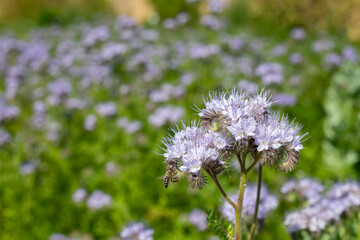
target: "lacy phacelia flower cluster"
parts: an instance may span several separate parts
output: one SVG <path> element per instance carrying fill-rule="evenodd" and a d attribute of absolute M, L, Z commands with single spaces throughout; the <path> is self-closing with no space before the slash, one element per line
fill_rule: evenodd
<path fill-rule="evenodd" d="M 297 232 L 303 230 L 307 230 L 311 232 L 319 232 L 326 228 L 326 226 L 330 223 L 338 221 L 343 214 L 351 210 L 352 208 L 360 206 L 360 184 L 357 182 L 346 182 L 344 183 L 340 183 L 334 184 L 332 188 L 327 192 L 325 196 L 314 204 L 299 211 L 294 212 L 287 214 L 285 220 L 285 224 L 287 227 L 289 232 Z"/>
<path fill-rule="evenodd" d="M 288 171 L 293 170 L 299 159 L 299 152 L 303 147 L 301 143 L 303 135 L 298 135 L 301 127 L 293 122 L 289 122 L 288 118 L 277 113 L 271 112 L 269 109 L 273 102 L 270 99 L 268 92 L 263 91 L 259 94 L 250 94 L 241 92 L 233 89 L 231 92 L 224 92 L 211 94 L 208 99 L 204 97 L 205 109 L 199 109 L 199 115 L 201 119 L 201 124 L 194 122 L 187 126 L 183 123 L 181 129 L 178 127 L 173 129 L 174 135 L 164 139 L 165 149 L 164 157 L 165 155 L 169 178 L 176 178 L 177 173 L 185 173 L 189 180 L 192 186 L 202 188 L 206 181 L 202 176 L 200 170 L 203 169 L 209 174 L 215 176 L 223 171 L 226 167 L 225 162 L 234 154 L 249 153 L 254 157 L 260 157 L 260 164 L 273 167 L 283 171 Z"/>
<path fill-rule="evenodd" d="M 281 193 L 285 194 L 286 195 L 293 192 L 297 194 L 302 198 L 305 198 L 308 202 L 311 205 L 317 202 L 322 197 L 321 194 L 324 188 L 323 187 L 318 181 L 309 178 L 305 178 L 300 180 L 299 181 L 291 180 L 284 184 L 281 189 Z"/>

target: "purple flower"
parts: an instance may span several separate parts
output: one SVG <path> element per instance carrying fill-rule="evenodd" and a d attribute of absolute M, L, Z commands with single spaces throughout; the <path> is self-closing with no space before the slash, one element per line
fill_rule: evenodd
<path fill-rule="evenodd" d="M 97 120 L 95 115 L 89 115 L 85 118 L 83 126 L 86 131 L 92 131 L 94 130 L 96 126 L 96 122 Z"/>
<path fill-rule="evenodd" d="M 285 220 L 285 224 L 290 232 L 297 232 L 303 230 L 307 230 L 311 232 L 319 232 L 326 228 L 327 225 L 335 221 L 338 221 L 343 213 L 351 208 L 356 206 L 360 206 L 360 184 L 357 182 L 346 182 L 344 183 L 340 183 L 334 184 L 332 188 L 328 191 L 322 199 L 318 201 L 314 204 L 301 210 L 297 211 L 287 214 Z"/>
<path fill-rule="evenodd" d="M 257 124 L 256 123 L 255 119 L 251 117 L 247 117 L 249 118 L 239 118 L 239 120 L 237 121 L 233 121 L 229 127 L 228 128 L 228 129 L 235 139 L 235 140 L 240 141 L 245 138 L 247 138 L 255 135 L 256 127 Z"/>
<path fill-rule="evenodd" d="M 114 102 L 110 102 L 110 101 L 108 102 L 100 103 L 96 105 L 96 110 L 99 115 L 103 117 L 111 117 L 115 115 L 116 115 L 117 110 L 116 105 Z"/>
<path fill-rule="evenodd" d="M 285 45 L 280 44 L 280 45 L 275 46 L 271 51 L 272 56 L 276 57 L 285 55 L 288 49 L 287 48 Z"/>
<path fill-rule="evenodd" d="M 291 54 L 289 58 L 289 62 L 294 65 L 298 65 L 302 63 L 303 61 L 303 56 L 299 53 L 295 53 Z"/>
<path fill-rule="evenodd" d="M 86 101 L 76 98 L 70 98 L 66 100 L 66 107 L 67 109 L 76 110 L 83 110 L 86 106 L 87 105 Z"/>
<path fill-rule="evenodd" d="M 305 178 L 298 181 L 291 180 L 287 182 L 282 186 L 281 191 L 284 194 L 288 194 L 292 192 L 294 192 L 298 194 L 302 197 L 306 199 L 309 203 L 311 205 L 315 203 L 321 198 L 321 194 L 324 188 L 323 187 L 319 182 L 309 178 Z"/>
<path fill-rule="evenodd" d="M 233 38 L 229 39 L 227 43 L 230 49 L 230 50 L 235 51 L 237 51 L 241 49 L 245 44 L 245 43 L 243 39 L 238 37 Z"/>
<path fill-rule="evenodd" d="M 190 17 L 188 13 L 184 12 L 180 13 L 176 16 L 177 25 L 181 25 L 179 26 L 186 24 L 189 20 Z"/>
<path fill-rule="evenodd" d="M 359 56 L 356 50 L 356 49 L 351 46 L 347 46 L 343 49 L 342 54 L 344 62 L 345 61 L 354 62 L 352 63 L 357 63 L 359 59 Z"/>
<path fill-rule="evenodd" d="M 263 63 L 258 66 L 255 71 L 256 75 L 262 78 L 262 80 L 263 84 L 267 85 L 274 84 L 278 84 L 282 83 L 284 79 L 283 74 L 283 69 L 281 65 L 277 63 Z"/>
<path fill-rule="evenodd" d="M 193 74 L 189 73 L 184 73 L 180 78 L 180 80 L 181 84 L 185 86 L 189 85 L 194 81 L 194 77 Z"/>
<path fill-rule="evenodd" d="M 302 28 L 296 28 L 292 29 L 290 33 L 290 37 L 295 40 L 304 40 L 306 37 L 306 33 L 304 29 Z"/>
<path fill-rule="evenodd" d="M 112 204 L 112 197 L 108 194 L 107 194 L 100 190 L 96 190 L 91 194 L 87 200 L 87 207 L 93 210 L 97 210 L 108 207 Z"/>
<path fill-rule="evenodd" d="M 124 117 L 122 118 L 121 118 L 117 121 L 117 125 L 122 128 L 123 128 L 125 132 L 130 134 L 134 133 L 138 131 L 142 128 L 142 123 L 139 121 L 128 121 L 130 120 Z"/>
<path fill-rule="evenodd" d="M 212 30 L 219 30 L 224 25 L 222 21 L 217 17 L 213 15 L 205 15 L 201 17 L 201 22 L 203 26 L 207 27 Z"/>
<path fill-rule="evenodd" d="M 237 85 L 238 87 L 239 88 L 249 93 L 253 93 L 258 91 L 258 85 L 256 83 L 252 82 L 248 81 L 250 80 L 242 79 L 244 80 L 239 81 Z"/>
<path fill-rule="evenodd" d="M 47 100 L 51 105 L 56 105 L 60 104 L 63 99 L 69 95 L 72 91 L 72 87 L 70 83 L 66 80 L 64 79 L 60 79 L 49 83 L 48 85 L 48 89 L 50 93 L 50 95 Z"/>
<path fill-rule="evenodd" d="M 332 41 L 325 39 L 321 39 L 323 40 L 318 40 L 313 43 L 312 46 L 312 50 L 317 53 L 322 52 L 328 51 L 334 48 L 334 43 Z"/>
<path fill-rule="evenodd" d="M 11 120 L 16 118 L 20 113 L 20 109 L 18 107 L 14 106 L 10 106 L 5 103 L 5 101 L 0 98 L 0 122 L 5 121 Z"/>
<path fill-rule="evenodd" d="M 87 191 L 85 189 L 81 188 L 77 189 L 72 195 L 72 202 L 76 204 L 83 202 L 87 196 Z"/>
<path fill-rule="evenodd" d="M 323 64 L 326 68 L 330 68 L 340 66 L 342 62 L 342 58 L 339 54 L 335 53 L 327 53 L 324 58 L 323 60 Z"/>
<path fill-rule="evenodd" d="M 113 60 L 118 57 L 123 56 L 128 50 L 127 46 L 125 44 L 117 43 L 106 43 L 108 44 L 104 45 L 101 53 L 103 60 L 108 61 Z"/>
<path fill-rule="evenodd" d="M 83 42 L 84 46 L 89 47 L 91 47 L 97 43 L 107 41 L 110 37 L 110 31 L 107 26 L 100 26 L 93 28 L 88 32 L 86 34 L 83 39 Z"/>
<path fill-rule="evenodd" d="M 39 164 L 38 158 L 34 160 L 29 160 L 22 162 L 22 163 L 20 167 L 20 174 L 23 175 L 28 175 L 34 173 L 37 168 Z"/>
<path fill-rule="evenodd" d="M 201 177 L 200 170 L 203 169 L 216 175 L 220 173 L 226 168 L 224 160 L 229 159 L 233 153 L 238 152 L 247 151 L 250 149 L 256 153 L 264 152 L 260 160 L 260 164 L 274 167 L 280 170 L 285 171 L 293 170 L 299 159 L 299 151 L 303 148 L 302 143 L 302 138 L 306 135 L 297 135 L 301 128 L 294 121 L 290 122 L 286 116 L 281 116 L 277 113 L 270 112 L 269 109 L 273 102 L 270 100 L 269 93 L 261 90 L 260 94 L 252 93 L 250 94 L 233 89 L 232 91 L 222 92 L 217 92 L 210 94 L 208 98 L 204 98 L 205 109 L 198 109 L 202 123 L 200 128 L 195 122 L 188 126 L 184 124 L 182 130 L 177 127 L 173 129 L 174 135 L 167 138 L 163 141 L 167 168 L 175 171 L 179 170 L 190 176 L 190 180 Z M 202 181 L 197 187 L 202 188 L 205 181 Z"/>
<path fill-rule="evenodd" d="M 113 175 L 119 171 L 119 167 L 118 164 L 117 164 L 113 162 L 107 162 L 105 166 L 105 171 L 108 176 L 109 176 Z"/>
<path fill-rule="evenodd" d="M 70 239 L 66 236 L 64 234 L 58 233 L 53 233 L 49 236 L 48 240 L 72 240 Z"/>
<path fill-rule="evenodd" d="M 187 154 L 184 155 L 182 160 L 183 164 L 180 168 L 181 171 L 185 172 L 189 171 L 191 173 L 196 173 L 200 171 L 203 162 L 211 161 L 215 161 L 219 158 L 219 154 L 216 150 L 211 148 L 207 148 L 204 146 L 196 146 L 188 150 Z"/>
<path fill-rule="evenodd" d="M 214 55 L 216 55 L 220 52 L 220 48 L 219 46 L 214 44 L 209 45 L 205 45 L 197 44 L 191 48 L 190 51 L 190 58 L 195 59 L 206 59 Z"/>
<path fill-rule="evenodd" d="M 46 118 L 46 106 L 43 102 L 39 101 L 35 101 L 33 105 L 33 110 L 34 112 L 32 118 L 32 125 L 36 128 L 40 128 L 45 124 Z"/>
<path fill-rule="evenodd" d="M 160 107 L 156 109 L 154 113 L 151 114 L 148 119 L 148 122 L 152 125 L 156 127 L 160 127 L 167 123 L 168 122 L 172 123 L 177 122 L 182 118 L 184 114 L 184 110 L 180 107 L 164 106 L 165 107 Z"/>
<path fill-rule="evenodd" d="M 163 23 L 163 27 L 166 29 L 173 29 L 177 27 L 177 21 L 175 19 L 169 18 L 167 19 L 165 19 Z"/>
<path fill-rule="evenodd" d="M 128 224 L 125 228 L 124 228 L 120 234 L 122 240 L 153 240 L 153 238 L 154 230 L 152 229 L 146 228 L 146 227 L 143 223 L 139 222 L 136 222 Z"/>
<path fill-rule="evenodd" d="M 194 209 L 190 214 L 189 212 L 188 218 L 191 224 L 192 223 L 199 231 L 203 231 L 208 228 L 207 215 L 202 210 L 198 209 Z"/>
<path fill-rule="evenodd" d="M 277 94 L 273 95 L 273 99 L 275 104 L 281 106 L 294 106 L 296 104 L 297 100 L 295 96 L 291 94 L 281 93 L 279 94 Z"/>
<path fill-rule="evenodd" d="M 226 1 L 222 0 L 207 0 L 208 8 L 210 11 L 211 12 L 216 13 L 220 13 L 224 11 L 227 6 L 227 5 Z"/>

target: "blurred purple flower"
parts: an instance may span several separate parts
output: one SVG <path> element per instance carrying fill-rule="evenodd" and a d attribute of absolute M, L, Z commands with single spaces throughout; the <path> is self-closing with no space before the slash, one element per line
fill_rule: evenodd
<path fill-rule="evenodd" d="M 212 30 L 219 30 L 224 25 L 222 21 L 217 17 L 213 15 L 205 15 L 201 17 L 201 22 L 203 26 L 207 27 Z"/>
<path fill-rule="evenodd" d="M 189 213 L 188 218 L 190 223 L 191 223 L 200 231 L 204 231 L 208 226 L 207 218 L 207 214 L 202 211 L 203 210 L 198 209 L 194 209 L 193 211 Z"/>
<path fill-rule="evenodd" d="M 317 53 L 321 52 L 328 51 L 334 48 L 334 43 L 332 41 L 325 39 L 321 39 L 323 40 L 318 40 L 313 43 L 312 46 L 312 50 Z"/>
<path fill-rule="evenodd" d="M 290 37 L 295 40 L 304 40 L 306 37 L 306 33 L 304 29 L 302 28 L 296 28 L 292 29 L 290 33 Z"/>
<path fill-rule="evenodd" d="M 109 101 L 109 102 L 100 103 L 96 105 L 96 110 L 99 115 L 103 117 L 111 117 L 115 115 L 116 115 L 117 111 L 116 104 L 113 102 Z"/>
<path fill-rule="evenodd" d="M 87 200 L 87 207 L 93 210 L 97 210 L 108 207 L 112 204 L 113 201 L 111 196 L 108 194 L 107 194 L 100 190 L 96 190 L 91 194 Z"/>
<path fill-rule="evenodd" d="M 282 83 L 284 79 L 283 74 L 283 70 L 282 65 L 281 65 L 277 63 L 262 63 L 256 68 L 255 73 L 258 76 L 262 78 L 262 80 L 263 84 L 267 85 L 274 84 L 278 84 Z"/>
<path fill-rule="evenodd" d="M 127 133 L 130 134 L 134 133 L 138 131 L 142 128 L 142 122 L 138 121 L 131 121 L 127 118 L 123 117 L 124 118 L 120 118 L 117 122 L 117 125 L 121 128 Z"/>
<path fill-rule="evenodd" d="M 240 81 L 239 81 L 237 85 L 238 88 L 242 89 L 247 92 L 250 93 L 256 93 L 254 92 L 258 91 L 258 85 L 255 83 L 245 79 L 244 79 Z"/>
<path fill-rule="evenodd" d="M 39 164 L 39 160 L 37 159 L 33 160 L 27 160 L 23 162 L 22 163 L 20 167 L 20 174 L 23 175 L 28 175 L 34 173 L 37 168 Z"/>
<path fill-rule="evenodd" d="M 146 227 L 143 223 L 139 222 L 136 222 L 128 224 L 125 228 L 124 228 L 120 234 L 122 240 L 153 240 L 153 238 L 154 230 L 152 229 L 146 228 Z"/>
<path fill-rule="evenodd" d="M 329 69 L 333 67 L 337 67 L 341 65 L 342 61 L 342 57 L 339 54 L 335 53 L 327 53 L 324 57 L 323 62 L 323 66 L 324 64 L 325 68 Z"/>
<path fill-rule="evenodd" d="M 160 127 L 167 123 L 168 122 L 173 123 L 178 122 L 182 118 L 184 114 L 184 110 L 180 107 L 164 106 L 165 107 L 160 107 L 156 109 L 154 113 L 151 114 L 148 119 L 148 122 L 155 127 Z"/>
<path fill-rule="evenodd" d="M 76 204 L 78 204 L 84 201 L 87 196 L 87 191 L 85 189 L 81 188 L 77 189 L 72 195 L 72 202 Z"/>
<path fill-rule="evenodd" d="M 297 100 L 295 96 L 291 94 L 281 93 L 279 94 L 275 94 L 273 95 L 273 99 L 276 105 L 283 106 L 294 106 L 296 104 Z"/>
<path fill-rule="evenodd" d="M 216 13 L 220 13 L 224 11 L 227 6 L 227 2 L 224 0 L 207 0 L 208 8 L 210 12 Z"/>
<path fill-rule="evenodd" d="M 321 199 L 321 194 L 324 188 L 318 181 L 309 178 L 305 178 L 298 181 L 291 180 L 287 182 L 282 186 L 281 191 L 284 194 L 288 194 L 292 192 L 294 192 L 298 194 L 302 197 L 306 199 L 309 203 L 311 205 L 315 203 L 320 199 Z"/>
<path fill-rule="evenodd" d="M 343 49 L 342 54 L 344 61 L 348 61 L 350 62 L 357 63 L 359 60 L 359 56 L 355 48 L 351 46 L 347 46 Z"/>
<path fill-rule="evenodd" d="M 299 53 L 295 53 L 291 54 L 289 58 L 289 62 L 293 65 L 298 65 L 302 63 L 303 61 L 303 56 Z"/>
<path fill-rule="evenodd" d="M 83 126 L 86 131 L 93 131 L 95 129 L 97 120 L 95 115 L 89 115 L 85 118 Z"/>

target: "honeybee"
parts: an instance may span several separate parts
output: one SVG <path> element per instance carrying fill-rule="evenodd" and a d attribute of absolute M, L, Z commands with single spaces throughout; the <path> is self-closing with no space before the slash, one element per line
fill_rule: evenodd
<path fill-rule="evenodd" d="M 177 162 L 169 162 L 171 163 L 166 163 L 168 164 L 166 168 L 167 171 L 166 172 L 164 179 L 164 184 L 165 188 L 167 188 L 170 182 L 179 182 L 181 177 L 181 171 L 178 169 Z"/>

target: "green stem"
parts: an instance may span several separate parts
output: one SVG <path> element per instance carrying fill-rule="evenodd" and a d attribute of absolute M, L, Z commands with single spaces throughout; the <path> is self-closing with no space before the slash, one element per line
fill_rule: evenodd
<path fill-rule="evenodd" d="M 235 240 L 241 240 L 242 236 L 241 235 L 241 221 L 242 209 L 243 199 L 246 183 L 246 179 L 247 173 L 245 167 L 242 167 L 241 171 L 240 186 L 240 190 L 239 192 L 237 204 L 235 210 L 235 216 L 236 220 L 235 227 Z"/>
<path fill-rule="evenodd" d="M 207 171 L 206 171 L 210 176 L 213 180 L 223 196 L 227 201 L 233 208 L 236 208 L 236 204 L 231 200 L 223 189 L 219 181 L 218 180 L 216 175 L 210 170 L 209 170 Z"/>
<path fill-rule="evenodd" d="M 257 164 L 260 159 L 262 155 L 262 151 L 261 153 L 259 153 L 256 157 L 253 162 L 246 170 L 248 172 Z"/>
<path fill-rule="evenodd" d="M 249 240 L 253 240 L 255 231 L 255 229 L 257 221 L 258 210 L 259 206 L 260 196 L 262 180 L 262 167 L 263 166 L 259 165 L 258 172 L 258 180 L 257 191 L 257 195 L 255 209 L 253 221 L 249 238 Z"/>
<path fill-rule="evenodd" d="M 236 154 L 236 156 L 237 158 L 241 169 L 243 169 L 244 165 L 243 167 L 243 162 L 239 154 Z"/>

